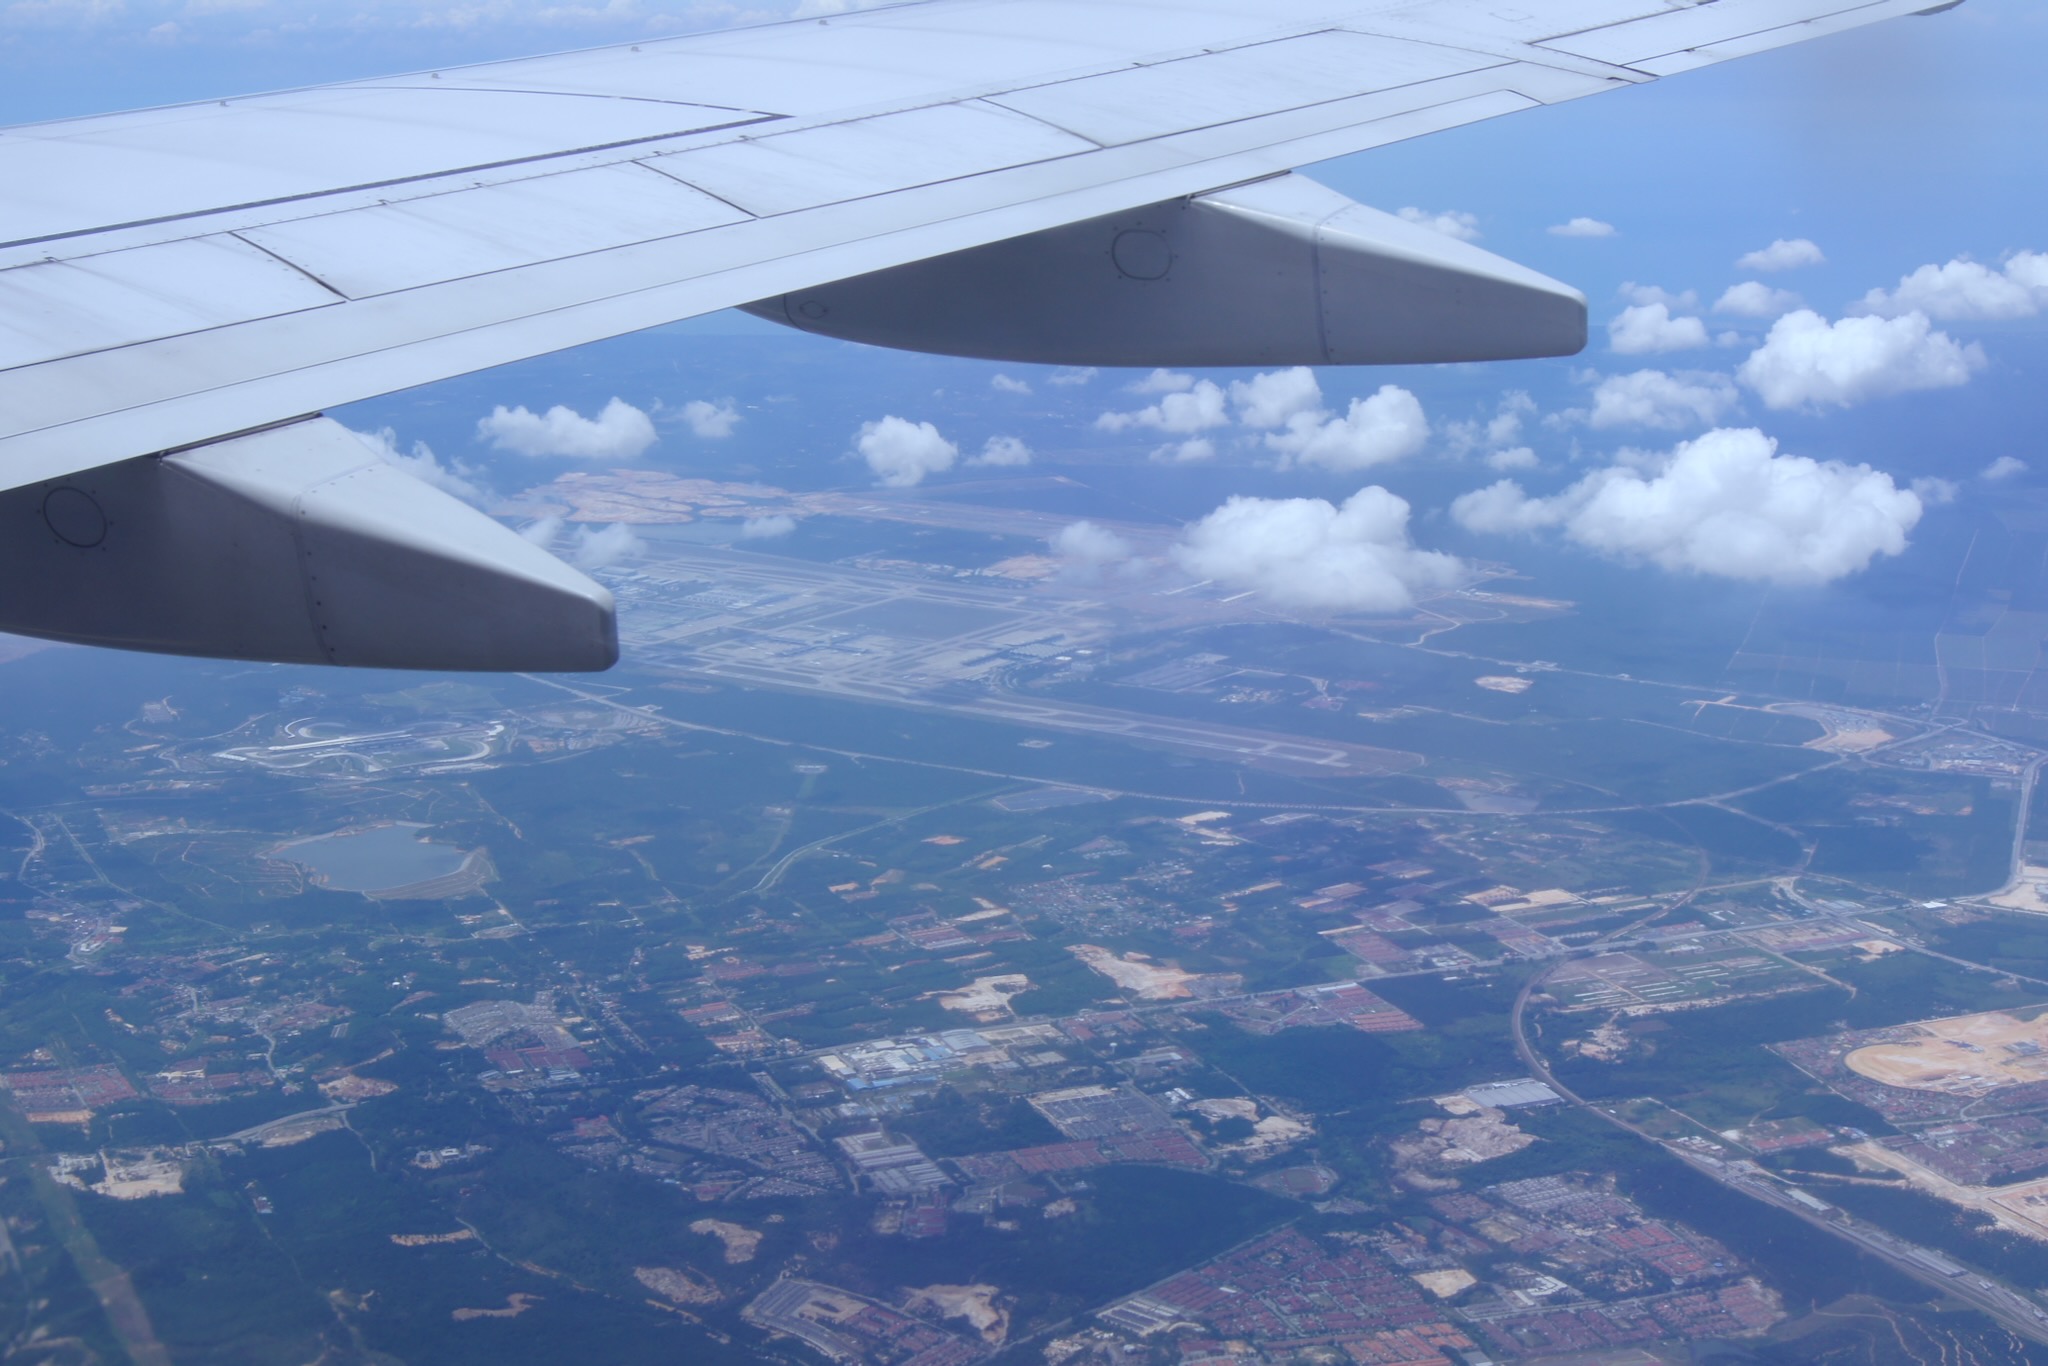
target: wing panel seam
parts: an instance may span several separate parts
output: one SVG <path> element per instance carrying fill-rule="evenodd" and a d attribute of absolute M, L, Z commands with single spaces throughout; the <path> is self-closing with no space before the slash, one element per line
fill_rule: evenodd
<path fill-rule="evenodd" d="M 0 242 L 0 250 L 28 247 L 133 229 L 298 203 L 311 203 L 334 196 L 429 182 L 516 166 L 535 164 L 777 122 L 789 116 L 767 113 L 759 117 L 700 128 L 676 131 L 542 153 L 311 192 L 216 206 L 209 208 Z"/>
<path fill-rule="evenodd" d="M 297 273 L 334 296 L 337 301 L 350 302 L 352 298 L 309 269 L 297 262 L 244 235 L 242 231 L 233 231 L 226 235 L 260 252 Z"/>

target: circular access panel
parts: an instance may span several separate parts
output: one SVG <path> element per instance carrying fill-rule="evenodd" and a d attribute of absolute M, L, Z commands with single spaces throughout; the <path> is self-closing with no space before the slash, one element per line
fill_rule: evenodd
<path fill-rule="evenodd" d="M 1141 280 L 1156 280 L 1164 278 L 1170 269 L 1173 258 L 1170 246 L 1163 234 L 1152 230 L 1132 229 L 1118 233 L 1112 245 L 1112 259 L 1119 272 L 1126 277 Z"/>
<path fill-rule="evenodd" d="M 77 548 L 95 548 L 104 542 L 109 524 L 97 501 L 83 490 L 70 486 L 61 486 L 48 493 L 43 501 L 42 516 L 49 529 L 61 540 Z"/>

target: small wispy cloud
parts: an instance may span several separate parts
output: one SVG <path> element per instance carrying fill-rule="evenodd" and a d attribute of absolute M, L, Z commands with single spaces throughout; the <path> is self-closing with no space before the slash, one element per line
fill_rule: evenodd
<path fill-rule="evenodd" d="M 1552 235 L 1569 238 L 1592 239 L 1608 238 L 1617 235 L 1617 229 L 1611 224 L 1594 218 L 1581 216 L 1570 219 L 1564 223 L 1551 226 L 1546 230 Z"/>

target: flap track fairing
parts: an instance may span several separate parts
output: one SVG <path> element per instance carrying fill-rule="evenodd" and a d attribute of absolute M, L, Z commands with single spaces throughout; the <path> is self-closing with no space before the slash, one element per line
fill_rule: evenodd
<path fill-rule="evenodd" d="M 409 669 L 500 671 L 583 671 L 607 669 L 618 658 L 613 600 L 607 590 L 479 511 L 397 469 L 332 420 L 314 418 L 167 455 L 132 459 L 0 494 L 0 630 L 68 641 L 166 653 L 263 661 Z"/>
<path fill-rule="evenodd" d="M 1301 175 L 1289 174 L 1193 198 L 1179 199 L 857 277 L 749 305 L 749 312 L 805 331 L 914 351 L 1036 363 L 1109 366 L 1232 366 L 1396 364 L 1500 360 L 1576 354 L 1587 342 L 1584 295 L 1566 285 L 1460 240 L 1362 205 Z"/>

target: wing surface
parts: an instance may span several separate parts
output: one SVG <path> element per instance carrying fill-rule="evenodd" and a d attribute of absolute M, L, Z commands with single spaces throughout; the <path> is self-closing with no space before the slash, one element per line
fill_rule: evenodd
<path fill-rule="evenodd" d="M 603 338 L 1279 174 L 1305 164 L 1930 8 L 1922 0 L 942 0 L 854 14 L 297 91 L 0 130 L 0 461 L 0 491 L 292 420 L 331 406 Z"/>

